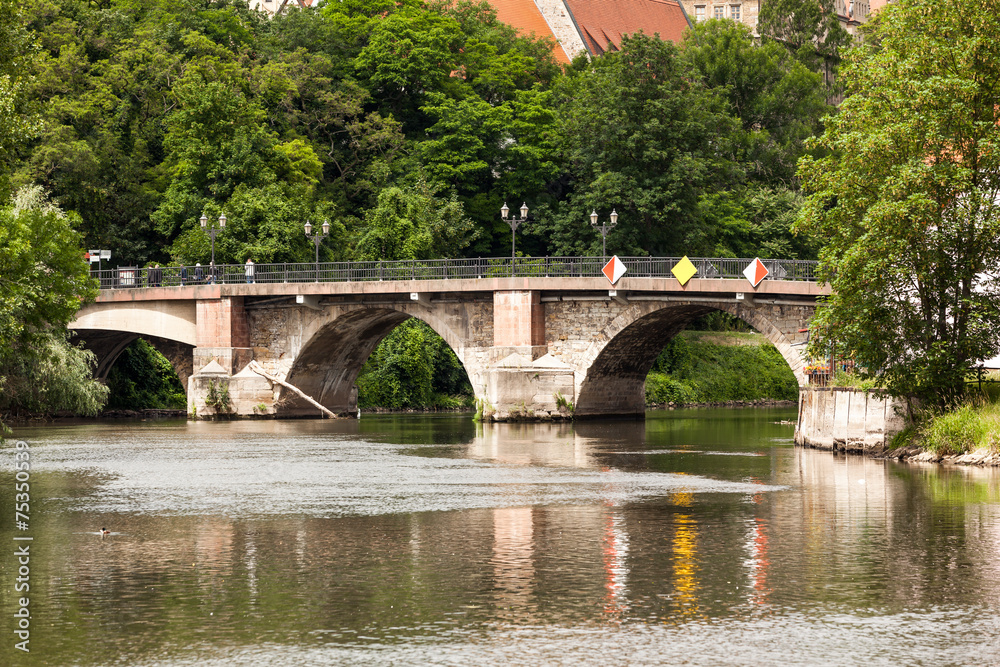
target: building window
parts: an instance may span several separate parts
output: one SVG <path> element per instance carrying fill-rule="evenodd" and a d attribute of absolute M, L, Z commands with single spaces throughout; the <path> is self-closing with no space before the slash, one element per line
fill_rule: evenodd
<path fill-rule="evenodd" d="M 741 21 L 741 5 L 732 5 L 730 8 L 730 18 L 733 20 L 738 22 Z"/>
<path fill-rule="evenodd" d="M 714 6 L 714 19 L 725 19 L 725 6 Z"/>
<path fill-rule="evenodd" d="M 704 21 L 706 17 L 705 6 L 695 6 L 695 17 L 696 21 Z"/>

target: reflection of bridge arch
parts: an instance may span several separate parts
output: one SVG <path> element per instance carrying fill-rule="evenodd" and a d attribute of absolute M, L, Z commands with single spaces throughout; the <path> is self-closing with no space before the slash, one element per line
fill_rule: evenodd
<path fill-rule="evenodd" d="M 411 317 L 419 318 L 445 340 L 465 367 L 463 340 L 439 314 L 416 304 L 386 303 L 375 306 L 360 306 L 329 309 L 320 317 L 312 321 L 302 333 L 302 345 L 286 376 L 286 380 L 334 412 L 346 412 L 352 410 L 356 404 L 354 384 L 361 368 L 380 342 L 397 326 Z M 288 415 L 303 414 L 314 415 L 317 411 L 292 392 L 286 390 L 281 394 L 279 414 Z"/>
<path fill-rule="evenodd" d="M 584 370 L 582 381 L 578 382 L 576 414 L 581 416 L 607 414 L 643 414 L 645 407 L 645 379 L 657 357 L 670 340 L 695 319 L 716 310 L 728 312 L 750 324 L 776 346 L 801 385 L 807 384 L 803 360 L 786 336 L 762 309 L 721 301 L 717 302 L 687 302 L 641 301 L 633 303 L 604 328 L 581 358 L 578 368 Z"/>

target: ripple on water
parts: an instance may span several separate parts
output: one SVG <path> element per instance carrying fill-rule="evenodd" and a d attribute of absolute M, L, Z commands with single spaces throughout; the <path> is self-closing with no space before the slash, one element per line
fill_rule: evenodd
<path fill-rule="evenodd" d="M 763 493 L 787 488 L 671 473 L 511 465 L 466 459 L 414 456 L 411 448 L 344 437 L 303 437 L 294 448 L 275 445 L 273 439 L 247 437 L 193 447 L 148 437 L 141 442 L 91 444 L 95 450 L 82 457 L 81 443 L 49 445 L 38 462 L 39 470 L 78 471 L 81 458 L 92 461 L 89 471 L 103 481 L 93 493 L 73 500 L 74 509 L 97 513 L 127 512 L 145 514 L 253 516 L 296 514 L 324 517 L 491 508 L 518 505 L 568 504 L 599 502 L 619 503 L 676 493 Z"/>
<path fill-rule="evenodd" d="M 964 609 L 911 612 L 870 617 L 851 614 L 797 613 L 736 619 L 572 627 L 533 626 L 501 627 L 480 633 L 442 629 L 438 635 L 420 641 L 411 636 L 399 636 L 400 644 L 354 638 L 344 643 L 315 646 L 291 646 L 272 644 L 227 649 L 207 646 L 194 649 L 190 656 L 136 663 L 138 667 L 160 667 L 270 665 L 466 665 L 470 664 L 597 665 L 831 665 L 968 664 L 995 665 L 1000 654 L 1000 621 L 989 612 Z"/>

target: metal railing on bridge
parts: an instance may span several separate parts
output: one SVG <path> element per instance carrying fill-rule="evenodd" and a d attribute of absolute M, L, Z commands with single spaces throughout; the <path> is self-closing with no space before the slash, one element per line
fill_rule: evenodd
<path fill-rule="evenodd" d="M 599 257 L 483 258 L 354 262 L 254 264 L 251 270 L 246 264 L 208 266 L 122 267 L 90 272 L 99 281 L 101 289 L 130 289 L 212 284 L 265 283 L 293 283 L 469 279 L 504 277 L 598 277 L 608 259 Z M 754 260 L 730 258 L 689 258 L 698 271 L 695 278 L 744 279 L 743 270 Z M 677 257 L 620 257 L 627 268 L 627 277 L 672 278 L 671 269 L 682 259 Z M 769 271 L 769 279 L 816 282 L 817 261 L 787 260 L 762 260 Z"/>

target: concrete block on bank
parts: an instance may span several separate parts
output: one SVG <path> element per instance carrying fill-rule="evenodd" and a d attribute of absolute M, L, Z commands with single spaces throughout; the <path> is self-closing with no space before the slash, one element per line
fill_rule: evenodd
<path fill-rule="evenodd" d="M 825 449 L 842 448 L 853 450 L 882 449 L 903 426 L 903 420 L 896 415 L 896 404 L 892 399 L 880 398 L 866 392 L 854 390 L 804 387 L 800 389 L 800 418 L 794 439 L 797 444 Z"/>

